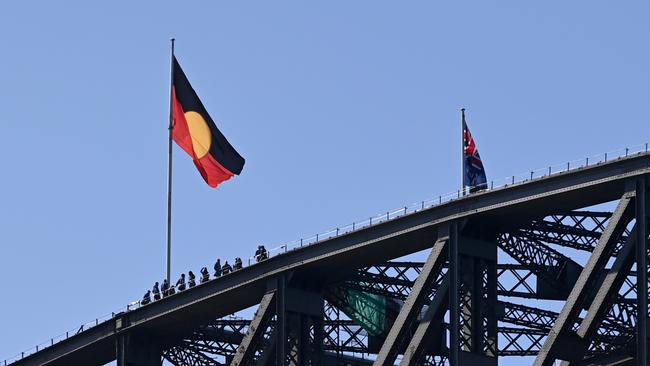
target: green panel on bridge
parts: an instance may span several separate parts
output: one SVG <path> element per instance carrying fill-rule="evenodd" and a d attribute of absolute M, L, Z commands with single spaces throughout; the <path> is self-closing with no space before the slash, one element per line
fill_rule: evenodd
<path fill-rule="evenodd" d="M 385 332 L 386 316 L 386 309 L 387 299 L 383 296 L 355 290 L 349 289 L 346 291 L 347 305 L 341 309 L 346 315 L 356 322 L 372 336 L 378 336 Z"/>

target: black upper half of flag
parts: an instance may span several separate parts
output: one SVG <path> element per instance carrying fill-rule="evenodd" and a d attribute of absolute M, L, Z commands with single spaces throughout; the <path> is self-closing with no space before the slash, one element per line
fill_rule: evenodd
<path fill-rule="evenodd" d="M 200 114 L 207 123 L 212 136 L 212 143 L 210 147 L 210 154 L 224 167 L 234 174 L 240 175 L 246 160 L 237 152 L 217 127 L 188 80 L 178 61 L 174 55 L 173 62 L 173 84 L 177 100 L 182 106 L 185 113 L 192 111 Z"/>

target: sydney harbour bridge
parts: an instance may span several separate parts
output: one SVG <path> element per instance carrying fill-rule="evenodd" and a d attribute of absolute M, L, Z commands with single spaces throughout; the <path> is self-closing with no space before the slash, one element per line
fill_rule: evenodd
<path fill-rule="evenodd" d="M 440 198 L 347 227 L 274 255 L 267 259 L 145 305 L 137 304 L 22 355 L 3 364 L 18 366 L 103 365 L 115 360 L 119 366 L 152 366 L 164 363 L 178 366 L 255 365 L 476 365 L 497 365 L 509 358 L 522 365 L 646 365 L 648 350 L 648 186 L 650 182 L 650 155 L 646 149 L 584 162 L 579 166 L 536 174 L 479 192 L 446 199 Z M 404 261 L 405 256 L 424 251 L 424 262 Z M 252 307 L 249 318 L 229 316 Z"/>

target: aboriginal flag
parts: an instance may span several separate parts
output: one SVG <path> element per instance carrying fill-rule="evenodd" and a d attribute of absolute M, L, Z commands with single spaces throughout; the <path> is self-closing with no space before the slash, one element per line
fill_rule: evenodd
<path fill-rule="evenodd" d="M 175 57 L 173 57 L 173 85 L 172 89 L 173 107 L 173 122 L 172 137 L 175 142 L 191 156 L 198 170 L 208 185 L 214 187 L 236 175 L 240 174 L 246 161 L 233 147 L 219 130 L 201 102 Z"/>
<path fill-rule="evenodd" d="M 471 193 L 487 188 L 487 180 L 485 170 L 475 142 L 466 124 L 464 109 L 462 109 L 463 146 L 463 158 L 464 178 L 463 187 L 469 187 Z"/>

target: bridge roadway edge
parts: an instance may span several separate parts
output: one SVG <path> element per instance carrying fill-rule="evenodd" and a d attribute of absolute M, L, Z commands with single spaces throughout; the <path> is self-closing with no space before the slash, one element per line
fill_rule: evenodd
<path fill-rule="evenodd" d="M 650 173 L 650 153 L 639 155 L 553 175 L 549 177 L 471 195 L 370 227 L 293 250 L 265 261 L 132 311 L 117 316 L 96 326 L 15 362 L 11 365 L 102 365 L 115 359 L 115 341 L 117 332 L 130 332 L 156 334 L 164 342 L 175 338 L 208 321 L 257 304 L 265 292 L 267 279 L 284 271 L 305 271 L 315 268 L 340 268 L 353 265 L 359 267 L 375 262 L 387 260 L 422 250 L 433 245 L 436 237 L 436 226 L 441 223 L 475 215 L 506 216 L 533 214 L 539 216 L 559 210 L 584 207 L 617 199 L 623 192 L 625 179 Z M 116 329 L 117 318 L 125 323 L 121 329 Z"/>

